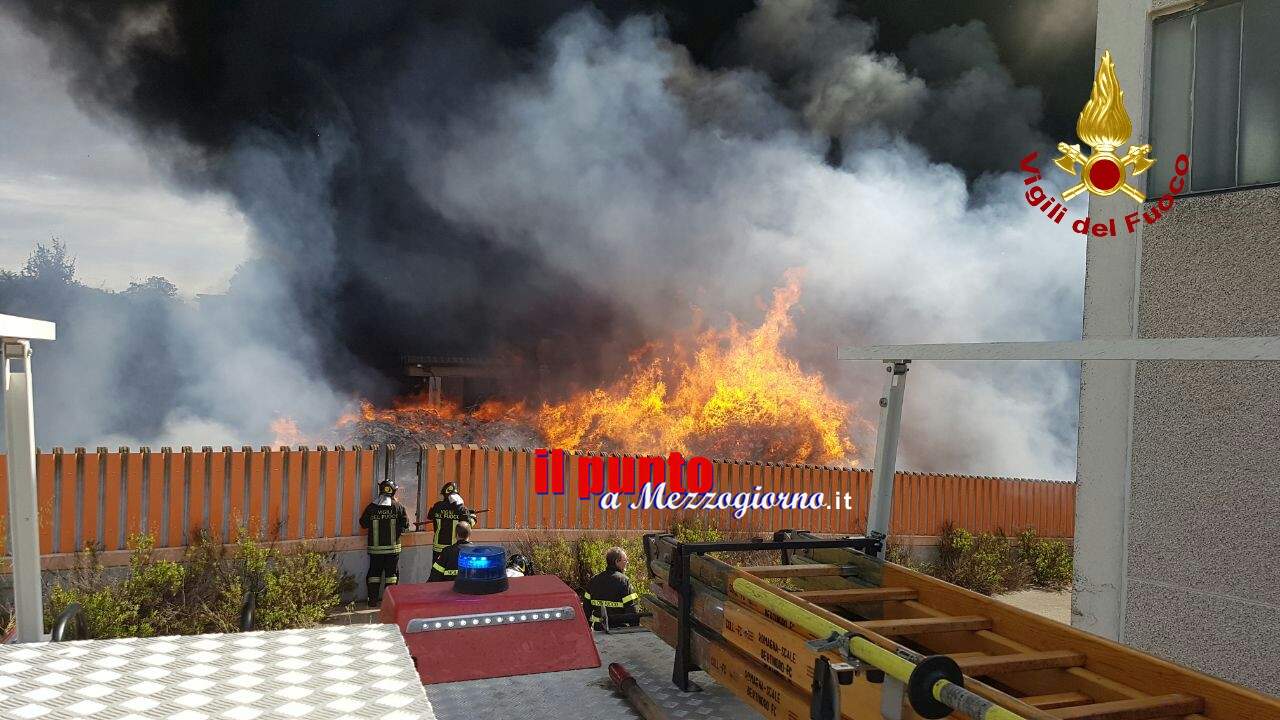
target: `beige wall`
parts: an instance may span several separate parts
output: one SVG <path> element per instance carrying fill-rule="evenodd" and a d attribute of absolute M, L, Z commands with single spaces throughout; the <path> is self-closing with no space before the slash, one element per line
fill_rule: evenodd
<path fill-rule="evenodd" d="M 1077 500 L 1077 582 L 1073 606 L 1073 624 L 1212 674 L 1280 695 L 1280 667 L 1274 660 L 1280 624 L 1280 365 L 1257 363 L 1142 363 L 1086 366 L 1082 374 L 1079 486 Z M 1084 326 L 1086 336 L 1193 337 L 1280 335 L 1280 188 L 1271 187 L 1181 198 L 1172 214 L 1130 238 L 1089 241 Z M 1097 51 L 1112 50 L 1135 129 L 1134 142 L 1145 142 L 1151 17 L 1190 5 L 1170 0 L 1099 0 Z M 1134 207 L 1114 197 L 1090 201 L 1091 215 L 1122 217 Z M 1155 177 L 1168 179 L 1173 158 L 1159 158 L 1157 147 Z"/>
<path fill-rule="evenodd" d="M 1139 363 L 1135 382 L 1125 618 L 1126 642 L 1223 677 L 1280 695 L 1280 666 L 1274 661 L 1280 635 L 1280 385 L 1280 363 Z M 1140 337 L 1217 336 L 1280 336 L 1280 188 L 1272 187 L 1181 199 L 1173 215 L 1146 230 L 1142 245 L 1138 326 Z"/>

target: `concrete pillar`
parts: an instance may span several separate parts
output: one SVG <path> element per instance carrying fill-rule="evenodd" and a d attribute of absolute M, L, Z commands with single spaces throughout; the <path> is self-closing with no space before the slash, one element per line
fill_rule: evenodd
<path fill-rule="evenodd" d="M 1123 640 L 1125 596 L 1126 530 L 1130 473 L 1134 362 L 1082 362 L 1075 541 L 1075 583 L 1072 607 L 1072 625 L 1111 639 Z M 1141 250 L 1141 227 L 1131 234 L 1125 232 L 1122 218 L 1136 206 L 1130 197 L 1120 193 L 1106 198 L 1090 196 L 1089 217 L 1097 220 L 1118 219 L 1118 237 L 1089 237 L 1087 244 L 1083 338 L 1135 338 Z M 1134 130 L 1129 142 L 1139 144 L 1146 141 L 1150 23 L 1148 19 L 1148 0 L 1101 0 L 1099 4 L 1095 65 L 1105 49 L 1111 51 Z M 1080 97 L 1081 108 L 1088 97 Z"/>

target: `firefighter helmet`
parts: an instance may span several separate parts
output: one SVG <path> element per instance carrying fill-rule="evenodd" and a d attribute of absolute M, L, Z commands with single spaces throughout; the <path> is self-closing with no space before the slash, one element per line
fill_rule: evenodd
<path fill-rule="evenodd" d="M 507 568 L 517 570 L 524 575 L 529 575 L 533 574 L 533 565 L 529 558 L 522 554 L 517 553 L 511 556 L 507 564 Z"/>
<path fill-rule="evenodd" d="M 457 493 L 457 486 L 452 482 L 447 482 L 442 487 L 440 493 L 442 497 L 448 497 L 449 495 Z"/>
<path fill-rule="evenodd" d="M 391 479 L 387 478 L 379 482 L 378 488 L 379 494 L 393 497 L 398 490 L 397 484 Z"/>

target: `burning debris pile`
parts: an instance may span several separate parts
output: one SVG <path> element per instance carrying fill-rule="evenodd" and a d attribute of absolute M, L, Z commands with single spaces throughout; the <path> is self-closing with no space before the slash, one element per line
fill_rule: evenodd
<path fill-rule="evenodd" d="M 735 319 L 725 328 L 691 333 L 689 341 L 652 342 L 632 355 L 629 366 L 617 380 L 605 386 L 577 391 L 562 401 L 547 401 L 532 409 L 526 403 L 491 400 L 471 409 L 431 403 L 425 395 L 410 396 L 382 409 L 362 400 L 357 410 L 341 417 L 332 429 L 333 443 L 393 443 L 403 447 L 437 444 L 473 444 L 501 447 L 543 447 L 637 454 L 665 454 L 675 451 L 712 457 L 776 462 L 855 464 L 857 455 L 848 430 L 855 418 L 851 406 L 830 394 L 820 374 L 804 372 L 780 345 L 794 330 L 791 313 L 800 296 L 800 273 L 789 272 L 784 286 L 776 289 L 761 325 L 746 331 Z M 307 444 L 307 439 L 290 420 L 282 419 L 273 424 L 278 444 Z"/>
<path fill-rule="evenodd" d="M 536 419 L 550 446 L 647 454 L 676 451 L 713 457 L 781 462 L 840 464 L 853 462 L 857 455 L 849 434 L 852 408 L 828 392 L 821 374 L 806 373 L 782 350 L 781 343 L 795 331 L 790 313 L 800 296 L 800 273 L 791 270 L 783 287 L 777 288 L 762 324 L 748 332 L 734 319 L 724 331 L 713 329 L 697 334 L 693 342 L 648 347 L 632 357 L 630 370 L 612 385 L 579 393 L 562 403 L 542 405 Z"/>
<path fill-rule="evenodd" d="M 340 419 L 336 427 L 338 433 L 361 445 L 393 443 L 402 447 L 439 444 L 474 444 L 495 447 L 539 447 L 545 443 L 542 434 L 532 422 L 522 403 L 509 404 L 498 401 L 488 401 L 476 408 L 467 410 L 446 404 L 432 406 L 425 396 L 418 395 L 398 401 L 389 409 L 377 409 L 370 403 L 362 401 L 358 412 L 349 414 Z"/>

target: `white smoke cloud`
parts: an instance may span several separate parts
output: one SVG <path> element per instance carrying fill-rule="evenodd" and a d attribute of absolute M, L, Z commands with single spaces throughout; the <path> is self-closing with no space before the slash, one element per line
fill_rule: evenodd
<path fill-rule="evenodd" d="M 564 270 L 564 275 L 637 311 L 655 337 L 687 324 L 694 304 L 715 321 L 730 312 L 749 322 L 759 317 L 757 304 L 791 267 L 807 270 L 793 351 L 873 420 L 884 373 L 876 364 L 836 364 L 833 351 L 838 344 L 1063 338 L 1079 335 L 1084 243 L 1025 205 L 1021 177 L 1002 172 L 971 183 L 910 131 L 934 120 L 981 128 L 988 116 L 965 105 L 974 98 L 1008 116 L 1010 130 L 996 139 L 959 134 L 946 142 L 985 153 L 989 142 L 1019 155 L 1036 98 L 1012 84 L 975 28 L 938 34 L 917 47 L 964 60 L 971 72 L 937 76 L 873 51 L 874 26 L 839 14 L 831 0 L 767 0 L 740 25 L 736 67 L 709 69 L 695 65 L 654 20 L 635 17 L 613 28 L 588 11 L 571 15 L 547 34 L 534 71 L 444 83 L 451 57 L 474 58 L 469 39 L 455 28 L 419 27 L 427 53 L 404 61 L 401 76 L 379 77 L 379 90 L 334 96 L 332 107 L 387 120 L 357 127 L 379 138 L 345 146 L 343 114 L 324 104 L 310 150 L 246 132 L 221 162 L 219 178 L 255 231 L 254 261 L 236 273 L 230 295 L 151 315 L 157 347 L 120 348 L 124 329 L 125 316 L 102 304 L 76 305 L 74 331 L 58 342 L 75 351 L 36 375 L 76 379 L 38 390 L 38 401 L 55 407 L 68 437 L 103 437 L 102 428 L 131 428 L 112 443 L 234 444 L 267 440 L 271 418 L 289 414 L 305 427 L 324 426 L 346 402 L 327 381 L 344 362 L 313 322 L 332 293 L 297 293 L 299 281 L 325 288 L 334 276 L 335 242 L 368 240 L 333 215 L 336 167 L 364 152 L 407 158 L 418 194 L 451 221 Z M 993 367 L 921 365 L 911 372 L 901 465 L 917 469 L 1066 478 L 1073 475 L 1076 380 L 1069 368 L 1047 365 Z M 433 249 L 431 232 L 447 233 L 446 243 L 465 243 L 466 235 L 434 226 L 423 228 L 423 262 L 409 265 L 411 251 L 385 253 L 373 242 L 353 273 L 390 282 L 395 304 L 421 304 L 423 294 L 397 265 L 421 269 L 437 298 L 468 297 L 486 269 Z M 162 375 L 145 406 L 114 401 L 113 382 Z M 201 157 L 165 148 L 174 166 Z M 842 138 L 843 155 L 830 158 L 831 136 Z M 867 453 L 875 444 L 864 434 L 856 439 Z"/>
<path fill-rule="evenodd" d="M 796 352 L 828 370 L 829 380 L 857 399 L 872 420 L 883 374 L 879 367 L 830 363 L 836 344 L 1061 338 L 1078 333 L 1084 253 L 1079 239 L 1026 206 L 1020 176 L 988 178 L 980 204 L 957 169 L 929 161 L 920 149 L 894 137 L 852 146 L 838 169 L 824 163 L 825 138 L 776 124 L 766 134 L 738 132 L 692 117 L 685 103 L 693 81 L 651 20 L 631 19 L 614 30 L 585 13 L 568 19 L 553 31 L 546 63 L 536 74 L 503 85 L 483 107 L 460 109 L 446 135 L 414 135 L 411 121 L 404 139 L 431 163 L 416 179 L 422 193 L 452 219 L 514 244 L 533 244 L 593 287 L 615 294 L 662 329 L 687 318 L 690 303 L 751 318 L 754 300 L 791 266 L 808 270 Z M 1070 477 L 1075 437 L 1061 429 L 1074 412 L 1074 378 L 1062 367 L 984 368 L 921 366 L 912 372 L 903 465 L 944 471 Z M 758 108 L 774 103 L 757 82 L 736 82 L 731 87 L 745 95 L 730 105 Z"/>

